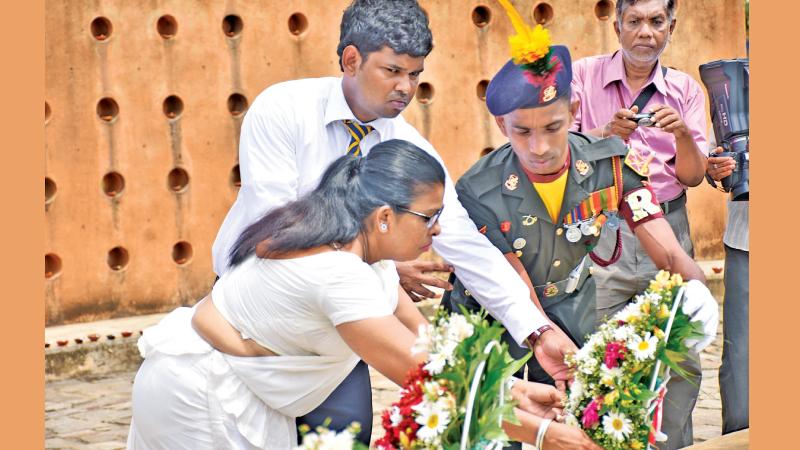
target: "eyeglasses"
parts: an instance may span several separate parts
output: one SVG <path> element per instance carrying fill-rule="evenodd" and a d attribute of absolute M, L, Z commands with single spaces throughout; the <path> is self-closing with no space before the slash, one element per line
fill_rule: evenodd
<path fill-rule="evenodd" d="M 443 207 L 436 211 L 433 215 L 429 216 L 422 213 L 411 210 L 400 206 L 396 206 L 396 209 L 408 213 L 412 214 L 425 219 L 426 221 L 426 228 L 431 229 L 438 221 L 440 217 L 443 210 Z"/>

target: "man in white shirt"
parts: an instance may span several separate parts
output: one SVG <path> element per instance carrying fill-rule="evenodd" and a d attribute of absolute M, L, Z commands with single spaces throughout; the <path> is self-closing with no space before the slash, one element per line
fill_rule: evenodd
<path fill-rule="evenodd" d="M 230 249 L 243 230 L 269 210 L 294 200 L 314 188 L 326 167 L 335 159 L 346 153 L 358 156 L 365 154 L 377 143 L 391 139 L 402 139 L 412 142 L 442 161 L 437 152 L 400 114 L 414 96 L 425 58 L 432 48 L 432 39 L 427 17 L 415 0 L 355 0 L 344 13 L 338 50 L 343 77 L 293 80 L 270 86 L 256 98 L 244 119 L 241 131 L 239 157 L 242 184 L 236 201 L 224 220 L 213 246 L 214 270 L 220 276 L 227 270 Z M 447 176 L 443 213 L 440 219 L 442 231 L 433 241 L 435 251 L 453 266 L 458 277 L 490 314 L 502 322 L 516 342 L 522 344 L 533 335 L 535 356 L 545 370 L 561 384 L 569 377 L 562 356 L 576 348 L 561 331 L 551 330 L 538 335 L 536 331 L 552 323 L 531 301 L 531 292 L 499 251 L 478 231 L 457 199 L 452 180 Z M 297 421 L 315 426 L 328 416 L 334 418 L 333 427 L 358 419 L 368 442 L 371 420 L 370 386 L 367 368 L 362 362 L 318 410 Z M 417 267 L 397 264 L 403 287 L 429 280 Z"/>

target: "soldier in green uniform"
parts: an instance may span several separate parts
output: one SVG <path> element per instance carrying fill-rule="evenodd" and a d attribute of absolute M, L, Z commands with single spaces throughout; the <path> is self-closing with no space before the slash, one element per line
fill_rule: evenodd
<path fill-rule="evenodd" d="M 610 264 L 623 250 L 619 244 L 611 255 L 597 255 L 593 252 L 601 230 L 617 232 L 621 220 L 625 220 L 658 267 L 682 275 L 684 279 L 705 281 L 703 272 L 681 247 L 661 211 L 658 201 L 647 183 L 646 160 L 631 151 L 616 137 L 601 139 L 567 130 L 579 103 L 570 103 L 571 62 L 568 48 L 553 45 L 547 57 L 555 59 L 547 65 L 556 68 L 551 74 L 528 76 L 525 67 L 509 61 L 492 80 L 487 90 L 486 102 L 501 131 L 510 141 L 481 159 L 462 176 L 456 186 L 459 199 L 480 231 L 501 251 L 531 289 L 531 298 L 552 322 L 533 333 L 526 343 L 535 353 L 537 337 L 546 332 L 565 332 L 579 347 L 596 326 L 595 284 L 591 274 L 592 264 Z M 696 320 L 703 320 L 708 337 L 698 347 L 706 345 L 716 332 L 717 305 L 703 284 L 701 294 L 688 300 L 684 310 Z M 443 307 L 458 311 L 458 304 L 474 310 L 480 308 L 480 293 L 471 293 L 453 276 L 454 289 L 443 297 Z M 529 379 L 541 382 L 553 382 L 532 357 L 528 362 Z M 519 346 L 507 333 L 504 337 L 513 356 L 520 357 L 530 350 Z"/>

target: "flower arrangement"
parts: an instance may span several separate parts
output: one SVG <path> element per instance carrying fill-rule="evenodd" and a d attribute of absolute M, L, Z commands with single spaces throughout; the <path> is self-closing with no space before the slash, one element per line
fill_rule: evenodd
<path fill-rule="evenodd" d="M 536 87 L 554 78 L 554 74 L 561 68 L 560 60 L 552 54 L 550 36 L 548 31 L 539 24 L 532 28 L 526 23 L 518 12 L 508 0 L 498 0 L 506 12 L 517 34 L 509 37 L 509 43 L 513 62 L 525 70 L 526 79 Z"/>
<path fill-rule="evenodd" d="M 441 310 L 437 312 L 432 325 L 422 327 L 412 352 L 428 351 L 428 359 L 410 372 L 401 392 L 401 398 L 382 414 L 382 424 L 386 434 L 374 443 L 378 450 L 412 449 L 455 449 L 464 444 L 472 450 L 507 444 L 508 439 L 501 426 L 503 421 L 518 423 L 513 411 L 514 403 L 505 387 L 506 380 L 523 366 L 527 358 L 515 360 L 509 355 L 506 344 L 500 344 L 500 338 L 504 330 L 501 325 L 486 320 L 486 314 L 470 313 L 462 309 L 463 314 L 447 314 Z M 468 430 L 462 437 L 466 422 Z"/>
<path fill-rule="evenodd" d="M 567 361 L 575 370 L 575 379 L 570 389 L 565 411 L 567 424 L 580 426 L 599 445 L 607 449 L 645 449 L 650 442 L 654 444 L 660 428 L 660 407 L 670 369 L 681 375 L 686 373 L 678 364 L 686 359 L 688 352 L 686 341 L 704 337 L 701 324 L 690 320 L 675 303 L 681 287 L 685 284 L 680 275 L 661 271 L 643 294 L 636 296 L 635 300 L 599 327 L 598 331 L 590 336 L 584 346 L 576 353 L 567 357 Z"/>

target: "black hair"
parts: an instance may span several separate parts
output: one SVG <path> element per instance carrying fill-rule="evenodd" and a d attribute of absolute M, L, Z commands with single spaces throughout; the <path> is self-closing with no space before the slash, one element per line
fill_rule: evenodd
<path fill-rule="evenodd" d="M 625 10 L 630 6 L 636 4 L 639 0 L 617 0 L 615 5 L 616 13 L 616 18 L 617 22 L 620 27 L 622 26 L 622 18 Z M 675 12 L 677 4 L 677 0 L 662 0 L 664 4 L 664 7 L 668 17 L 668 21 L 671 22 L 675 17 Z"/>
<path fill-rule="evenodd" d="M 340 39 L 337 49 L 340 67 L 343 72 L 342 55 L 345 46 L 354 45 L 366 60 L 370 52 L 379 51 L 386 45 L 396 53 L 409 55 L 413 57 L 427 56 L 433 48 L 431 32 L 427 15 L 418 4 L 416 0 L 354 0 L 344 12 L 340 28 Z"/>
<path fill-rule="evenodd" d="M 393 139 L 378 144 L 371 149 L 366 157 L 359 158 L 347 155 L 338 158 L 327 168 L 315 189 L 299 199 L 271 211 L 244 230 L 235 243 L 229 255 L 230 266 L 234 267 L 254 252 L 257 245 L 263 241 L 266 245 L 266 257 L 283 253 L 336 243 L 345 244 L 353 241 L 362 230 L 365 219 L 377 208 L 389 204 L 396 212 L 398 207 L 407 208 L 426 186 L 445 183 L 445 173 L 443 167 L 433 156 L 411 143 L 403 140 Z"/>

